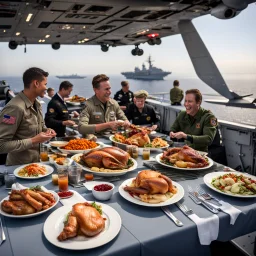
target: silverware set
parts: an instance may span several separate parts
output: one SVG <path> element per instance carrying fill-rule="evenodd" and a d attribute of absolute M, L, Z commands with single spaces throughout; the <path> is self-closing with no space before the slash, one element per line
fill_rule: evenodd
<path fill-rule="evenodd" d="M 5 234 L 3 228 L 2 221 L 1 220 L 1 216 L 0 218 L 0 246 L 6 239 Z"/>
<path fill-rule="evenodd" d="M 177 202 L 176 205 L 183 213 L 187 216 L 194 214 L 193 210 L 188 208 L 187 206 L 179 202 Z"/>
<path fill-rule="evenodd" d="M 162 211 L 178 226 L 180 227 L 183 226 L 183 223 L 174 216 L 171 212 L 167 206 L 163 206 L 162 208 L 161 206 Z"/>
<path fill-rule="evenodd" d="M 214 197 L 208 193 L 205 192 L 204 189 L 199 186 L 198 187 L 197 185 L 196 190 L 199 194 L 201 196 L 206 200 L 213 200 L 216 202 L 212 202 L 212 201 L 210 202 L 219 206 L 222 206 L 220 202 L 220 200 L 215 197 Z"/>

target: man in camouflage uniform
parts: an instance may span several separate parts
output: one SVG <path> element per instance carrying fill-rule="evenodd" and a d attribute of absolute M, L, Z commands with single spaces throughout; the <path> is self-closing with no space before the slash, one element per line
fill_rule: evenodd
<path fill-rule="evenodd" d="M 42 114 L 42 108 L 40 103 L 37 99 L 37 97 L 43 98 L 45 94 L 47 81 L 48 73 L 38 68 L 31 68 L 23 73 L 24 90 L 21 92 L 6 105 L 0 114 L 0 154 L 8 153 L 6 163 L 8 165 L 14 165 L 31 163 L 40 161 L 39 154 L 39 144 L 47 141 L 56 135 L 54 130 L 46 128 Z"/>
<path fill-rule="evenodd" d="M 196 89 L 186 90 L 185 102 L 184 105 L 186 110 L 180 112 L 175 121 L 171 127 L 170 137 L 178 139 L 184 139 L 188 145 L 197 150 L 204 151 L 208 152 L 208 146 L 211 145 L 216 133 L 216 128 L 218 124 L 215 116 L 208 110 L 201 108 L 202 96 L 199 90 Z"/>
<path fill-rule="evenodd" d="M 181 101 L 183 100 L 184 95 L 183 90 L 179 88 L 179 81 L 177 80 L 176 79 L 173 83 L 173 87 L 170 91 L 170 97 L 171 105 L 179 105 L 177 106 L 181 105 Z"/>
<path fill-rule="evenodd" d="M 79 132 L 84 135 L 89 134 L 102 133 L 107 132 L 111 130 L 116 130 L 121 123 L 116 120 L 121 120 L 126 121 L 122 124 L 125 126 L 131 125 L 130 124 L 125 115 L 118 104 L 115 100 L 110 98 L 111 90 L 109 79 L 106 75 L 102 74 L 94 77 L 92 82 L 93 88 L 95 95 L 86 101 L 86 105 L 85 109 L 81 112 L 80 117 L 78 128 Z"/>

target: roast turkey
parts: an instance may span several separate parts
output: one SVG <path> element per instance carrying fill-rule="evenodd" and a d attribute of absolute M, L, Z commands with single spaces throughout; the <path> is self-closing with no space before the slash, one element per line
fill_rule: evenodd
<path fill-rule="evenodd" d="M 131 145 L 135 145 L 139 147 L 144 147 L 145 144 L 150 143 L 150 139 L 147 133 L 145 132 L 140 132 L 136 134 L 134 134 L 134 135 L 130 137 L 125 140 L 125 143 Z"/>
<path fill-rule="evenodd" d="M 116 147 L 105 147 L 105 148 L 93 150 L 85 154 L 81 157 L 82 161 L 84 161 L 87 166 L 91 168 L 92 167 L 104 168 L 113 169 L 123 169 L 127 168 L 127 164 L 130 157 L 128 153 L 121 149 Z"/>

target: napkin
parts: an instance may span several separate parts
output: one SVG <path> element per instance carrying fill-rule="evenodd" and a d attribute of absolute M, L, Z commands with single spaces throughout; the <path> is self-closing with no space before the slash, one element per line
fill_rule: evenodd
<path fill-rule="evenodd" d="M 14 183 L 13 185 L 12 183 L 12 188 L 10 189 L 15 190 L 19 190 L 25 189 L 29 188 L 22 185 L 19 183 Z M 45 192 L 49 192 L 49 190 L 47 190 L 44 186 L 40 186 L 42 191 Z"/>
<path fill-rule="evenodd" d="M 68 190 L 72 192 L 73 192 L 73 196 L 69 198 L 64 199 L 60 199 L 61 204 L 65 206 L 68 205 L 73 205 L 77 203 L 87 202 L 86 201 L 86 199 L 77 192 L 73 190 Z"/>
<path fill-rule="evenodd" d="M 219 231 L 219 217 L 215 214 L 207 218 L 201 218 L 195 214 L 192 214 L 188 216 L 192 221 L 194 221 L 197 226 L 198 234 L 201 246 L 202 245 L 207 245 L 211 244 L 211 242 L 217 239 Z"/>
<path fill-rule="evenodd" d="M 209 201 L 206 202 L 209 203 L 214 207 L 214 208 L 219 209 L 226 213 L 230 215 L 230 224 L 233 225 L 234 225 L 237 218 L 241 212 L 241 211 L 230 204 L 221 200 L 221 201 L 218 202 L 223 206 L 217 206 L 214 204 L 213 204 Z"/>

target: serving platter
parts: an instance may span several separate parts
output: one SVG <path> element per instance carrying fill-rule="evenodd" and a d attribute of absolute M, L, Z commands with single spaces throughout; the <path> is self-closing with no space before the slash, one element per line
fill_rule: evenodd
<path fill-rule="evenodd" d="M 74 154 L 83 153 L 87 153 L 94 149 L 98 149 L 104 146 L 104 143 L 100 142 L 96 142 L 97 145 L 98 143 L 98 146 L 94 148 L 82 150 L 71 150 L 63 149 L 62 147 L 58 147 L 58 148 L 62 153 L 69 154 Z"/>
<path fill-rule="evenodd" d="M 94 173 L 95 175 L 106 176 L 120 176 L 126 174 L 128 172 L 135 170 L 137 167 L 137 161 L 135 159 L 131 158 L 130 158 L 133 163 L 133 165 L 131 167 L 120 172 L 120 171 L 118 172 L 114 170 L 113 170 L 110 172 L 98 171 L 100 172 L 94 171 L 93 171 L 88 167 L 78 162 L 80 158 L 83 154 L 80 153 L 72 156 L 71 159 L 76 162 L 77 166 L 78 165 L 84 170 L 88 172 Z"/>
<path fill-rule="evenodd" d="M 207 160 L 209 164 L 207 166 L 200 168 L 181 168 L 176 166 L 172 166 L 164 163 L 161 161 L 161 156 L 162 158 L 163 153 L 159 153 L 161 154 L 156 155 L 155 160 L 160 164 L 167 167 L 175 169 L 186 170 L 190 171 L 191 170 L 202 170 L 210 168 L 214 163 L 212 159 L 206 156 L 203 157 L 207 158 Z"/>

